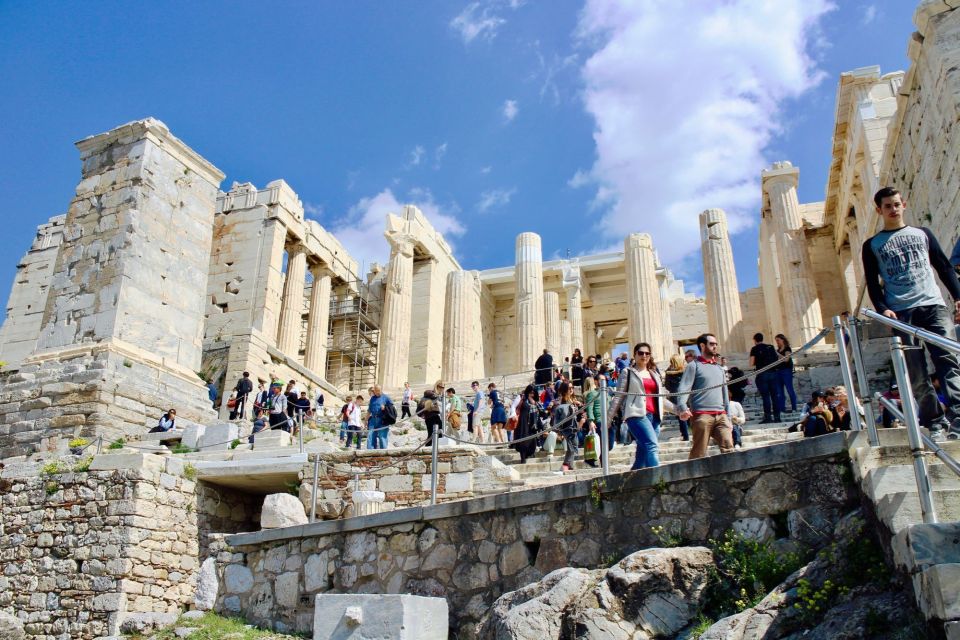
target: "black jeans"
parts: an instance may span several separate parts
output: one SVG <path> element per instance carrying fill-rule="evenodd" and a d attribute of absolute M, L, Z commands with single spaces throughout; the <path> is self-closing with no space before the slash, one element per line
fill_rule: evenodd
<path fill-rule="evenodd" d="M 772 419 L 778 422 L 780 421 L 780 409 L 782 404 L 782 400 L 781 396 L 782 390 L 778 376 L 775 370 L 771 370 L 758 374 L 755 381 L 757 389 L 761 396 L 763 408 L 763 419 L 767 421 L 771 420 L 771 411 L 773 414 Z"/>
<path fill-rule="evenodd" d="M 411 418 L 410 404 L 405 402 L 401 404 L 402 409 L 401 418 Z"/>
<path fill-rule="evenodd" d="M 942 420 L 944 414 L 931 382 L 924 350 L 929 353 L 948 406 L 947 415 L 950 420 L 960 419 L 960 365 L 956 356 L 935 345 L 915 340 L 909 336 L 896 332 L 905 345 L 915 345 L 918 341 L 922 348 L 906 350 L 905 354 L 912 390 L 917 402 L 920 424 L 925 427 Z M 946 307 L 939 305 L 928 305 L 896 312 L 897 318 L 901 321 L 950 339 L 949 330 L 953 324 Z"/>

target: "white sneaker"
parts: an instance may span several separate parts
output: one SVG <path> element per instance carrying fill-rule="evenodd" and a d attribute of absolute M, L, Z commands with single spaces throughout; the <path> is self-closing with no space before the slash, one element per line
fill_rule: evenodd
<path fill-rule="evenodd" d="M 944 429 L 940 428 L 935 429 L 931 426 L 929 433 L 930 439 L 937 443 L 941 443 L 947 441 L 947 436 Z"/>

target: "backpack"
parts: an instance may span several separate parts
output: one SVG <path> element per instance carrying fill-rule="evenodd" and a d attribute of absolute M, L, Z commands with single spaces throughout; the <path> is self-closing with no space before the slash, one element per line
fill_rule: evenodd
<path fill-rule="evenodd" d="M 341 407 L 340 414 L 342 421 L 347 422 L 349 419 L 348 408 L 349 410 L 349 404 L 346 404 Z"/>
<path fill-rule="evenodd" d="M 382 425 L 387 426 L 395 424 L 397 420 L 397 412 L 395 406 L 392 402 L 387 402 L 382 408 L 380 417 Z"/>
<path fill-rule="evenodd" d="M 754 359 L 755 369 L 761 369 L 773 363 L 779 359 L 779 356 L 774 347 L 768 344 L 762 343 L 757 345 L 758 349 Z"/>

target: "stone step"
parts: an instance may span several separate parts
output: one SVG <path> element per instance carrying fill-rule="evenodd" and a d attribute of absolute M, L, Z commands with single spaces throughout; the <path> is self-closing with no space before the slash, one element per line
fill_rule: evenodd
<path fill-rule="evenodd" d="M 903 493 L 917 493 L 917 487 L 915 473 L 912 464 L 892 464 L 871 469 L 866 472 L 860 485 L 868 498 L 876 504 L 885 496 Z M 942 463 L 934 462 L 927 460 L 927 470 L 934 490 L 960 490 L 960 478 Z"/>
<path fill-rule="evenodd" d="M 877 516 L 895 535 L 909 526 L 922 523 L 922 517 L 918 493 L 914 490 L 913 492 L 905 492 L 888 494 L 874 502 Z M 960 490 L 954 489 L 939 489 L 935 488 L 933 492 L 933 501 L 938 520 L 945 522 L 953 522 L 960 521 Z"/>
<path fill-rule="evenodd" d="M 863 479 L 868 471 L 886 466 L 901 465 L 912 465 L 913 456 L 909 447 L 903 438 L 904 442 L 895 444 L 884 444 L 884 442 L 897 439 L 884 436 L 888 435 L 881 432 L 881 447 L 861 447 L 851 451 L 851 459 L 853 466 L 855 479 L 859 480 Z M 944 451 L 956 460 L 960 460 L 960 441 L 948 441 L 939 444 Z M 927 450 L 924 457 L 930 464 L 937 463 L 937 459 L 931 451 Z"/>
<path fill-rule="evenodd" d="M 896 565 L 911 574 L 938 564 L 951 564 L 960 563 L 960 522 L 941 522 L 932 524 L 919 523 L 906 526 L 893 537 L 891 544 Z"/>

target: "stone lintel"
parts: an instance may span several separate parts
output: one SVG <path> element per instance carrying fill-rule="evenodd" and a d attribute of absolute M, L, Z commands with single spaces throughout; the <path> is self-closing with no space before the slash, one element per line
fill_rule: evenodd
<path fill-rule="evenodd" d="M 768 184 L 772 184 L 778 182 L 786 182 L 791 183 L 795 188 L 798 184 L 799 178 L 799 167 L 795 167 L 788 161 L 783 161 L 779 162 L 775 162 L 770 169 L 766 169 L 761 172 L 763 187 L 766 188 Z"/>
<path fill-rule="evenodd" d="M 125 139 L 130 142 L 143 138 L 149 139 L 160 147 L 164 148 L 200 176 L 215 186 L 219 185 L 225 177 L 224 173 L 179 139 L 171 134 L 168 128 L 162 121 L 149 117 L 142 120 L 133 121 L 106 132 L 85 138 L 75 143 L 80 152 L 82 160 L 101 151 L 105 147 Z"/>

